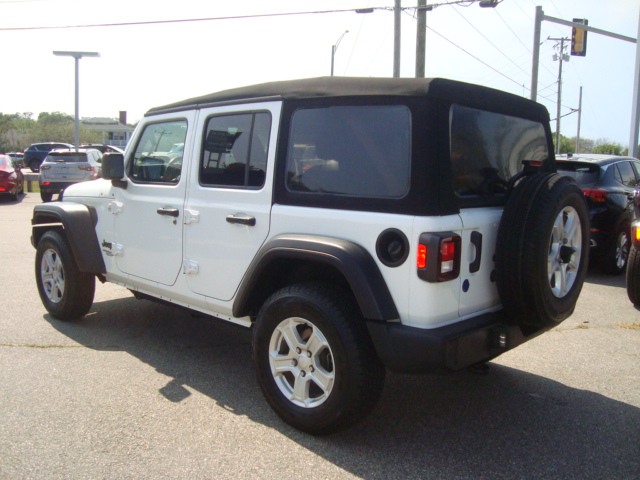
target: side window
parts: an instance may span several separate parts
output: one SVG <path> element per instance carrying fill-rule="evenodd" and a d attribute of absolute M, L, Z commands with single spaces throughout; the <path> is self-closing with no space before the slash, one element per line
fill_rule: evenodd
<path fill-rule="evenodd" d="M 457 195 L 462 197 L 479 196 L 506 193 L 508 180 L 523 168 L 523 161 L 542 161 L 548 158 L 547 140 L 543 125 L 533 121 L 452 104 L 450 115 L 450 154 L 453 177 L 453 187 Z"/>
<path fill-rule="evenodd" d="M 217 116 L 212 117 L 208 120 L 204 137 L 202 158 L 200 165 L 199 180 L 201 185 L 208 186 L 219 186 L 245 188 L 261 188 L 265 183 L 268 146 L 271 124 L 271 115 L 267 112 L 258 112 Z"/>
<path fill-rule="evenodd" d="M 180 179 L 182 164 L 182 152 L 171 151 L 176 144 L 184 144 L 186 138 L 187 128 L 187 120 L 173 120 L 166 122 L 150 124 L 146 126 L 141 135 L 128 165 L 129 175 L 133 182 L 163 184 L 178 184 Z"/>
<path fill-rule="evenodd" d="M 292 192 L 315 194 L 329 194 L 385 198 L 402 198 L 409 189 L 411 157 L 411 112 L 405 105 L 357 106 L 353 105 L 318 108 L 304 108 L 296 111 L 292 118 L 290 138 L 287 155 L 287 189 Z"/>
<path fill-rule="evenodd" d="M 621 162 L 616 164 L 616 180 L 626 186 L 631 187 L 636 187 L 638 183 L 632 166 L 629 162 Z"/>

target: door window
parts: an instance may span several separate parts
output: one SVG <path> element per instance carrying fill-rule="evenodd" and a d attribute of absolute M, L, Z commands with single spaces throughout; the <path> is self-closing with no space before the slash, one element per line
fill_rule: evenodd
<path fill-rule="evenodd" d="M 212 117 L 208 120 L 203 144 L 203 152 L 200 166 L 199 179 L 201 185 L 246 188 L 262 188 L 265 181 L 268 144 L 271 125 L 271 114 L 267 112 L 258 112 L 218 116 Z"/>
<path fill-rule="evenodd" d="M 166 122 L 150 124 L 146 126 L 138 142 L 129 165 L 129 175 L 133 182 L 167 184 L 177 184 L 180 179 L 182 164 L 182 152 L 171 151 L 175 144 L 184 144 L 187 132 L 187 120 L 174 120 Z"/>
<path fill-rule="evenodd" d="M 629 162 L 621 162 L 616 164 L 615 177 L 618 182 L 626 186 L 631 187 L 636 187 L 638 183 L 632 166 Z"/>

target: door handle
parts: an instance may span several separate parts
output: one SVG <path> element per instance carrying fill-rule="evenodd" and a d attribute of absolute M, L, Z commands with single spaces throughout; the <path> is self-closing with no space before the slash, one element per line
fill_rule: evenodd
<path fill-rule="evenodd" d="M 255 226 L 256 222 L 255 217 L 249 216 L 233 215 L 229 215 L 225 218 L 227 222 L 233 224 L 238 224 L 250 226 Z"/>
<path fill-rule="evenodd" d="M 160 215 L 162 215 L 174 217 L 178 217 L 179 215 L 179 210 L 176 208 L 166 207 L 164 208 L 158 208 L 156 212 Z"/>
<path fill-rule="evenodd" d="M 469 272 L 474 273 L 480 270 L 482 249 L 482 234 L 476 231 L 472 231 L 470 241 L 475 247 L 476 251 L 476 256 L 473 262 L 469 266 Z"/>

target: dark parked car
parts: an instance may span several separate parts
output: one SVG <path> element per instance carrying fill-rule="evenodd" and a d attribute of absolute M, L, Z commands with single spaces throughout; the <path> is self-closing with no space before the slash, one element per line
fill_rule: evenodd
<path fill-rule="evenodd" d="M 8 196 L 13 200 L 17 200 L 19 194 L 24 193 L 24 177 L 17 163 L 17 161 L 4 154 L 0 154 L 0 196 Z"/>
<path fill-rule="evenodd" d="M 630 229 L 633 218 L 633 196 L 640 180 L 640 162 L 636 158 L 607 155 L 587 154 L 557 155 L 557 164 L 558 172 L 568 175 L 576 179 L 582 188 L 588 205 L 590 218 L 590 242 L 592 257 L 606 273 L 621 274 L 626 269 L 630 245 Z"/>
<path fill-rule="evenodd" d="M 54 149 L 65 149 L 74 148 L 74 146 L 67 143 L 46 142 L 44 143 L 35 143 L 29 146 L 27 150 L 24 153 L 23 163 L 30 168 L 32 172 L 39 172 L 40 166 L 50 151 Z"/>

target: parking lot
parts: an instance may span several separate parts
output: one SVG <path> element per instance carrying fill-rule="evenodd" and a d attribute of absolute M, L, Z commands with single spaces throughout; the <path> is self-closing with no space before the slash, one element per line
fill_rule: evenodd
<path fill-rule="evenodd" d="M 1 290 L 0 341 L 0 479 L 46 478 L 51 479 L 129 478 L 338 479 L 638 479 L 640 470 L 640 312 L 627 300 L 624 278 L 590 272 L 574 315 L 557 328 L 493 361 L 488 376 L 464 371 L 454 375 L 417 376 L 389 374 L 381 402 L 366 420 L 344 433 L 318 438 L 298 432 L 280 421 L 263 398 L 253 374 L 249 332 L 229 324 L 146 301 L 136 301 L 127 290 L 110 284 L 98 285 L 94 306 L 82 322 L 61 322 L 46 314 L 37 294 L 33 271 L 34 250 L 29 243 L 31 211 L 40 200 L 39 193 L 28 193 L 17 202 L 0 199 Z"/>

